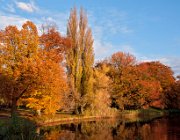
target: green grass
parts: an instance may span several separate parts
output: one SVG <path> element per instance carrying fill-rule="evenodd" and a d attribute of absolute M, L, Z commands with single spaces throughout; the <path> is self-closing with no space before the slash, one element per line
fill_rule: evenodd
<path fill-rule="evenodd" d="M 124 110 L 121 114 L 121 119 L 122 119 L 126 122 L 134 122 L 145 121 L 152 120 L 152 119 L 164 116 L 164 114 L 165 114 L 163 110 L 162 110 L 151 108 L 147 109 L 143 109 L 135 110 Z"/>

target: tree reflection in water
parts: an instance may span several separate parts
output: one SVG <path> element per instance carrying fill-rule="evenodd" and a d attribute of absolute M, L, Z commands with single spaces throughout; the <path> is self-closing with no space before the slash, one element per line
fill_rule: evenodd
<path fill-rule="evenodd" d="M 43 135 L 44 139 L 51 140 L 172 140 L 170 139 L 176 140 L 180 139 L 180 130 L 179 125 L 180 127 L 180 122 L 178 122 L 178 117 L 174 117 L 172 118 L 163 118 L 154 120 L 150 122 L 145 122 L 127 123 L 117 120 L 106 120 L 87 122 L 78 123 L 64 124 L 57 126 L 42 128 L 41 127 L 40 134 L 41 135 Z"/>

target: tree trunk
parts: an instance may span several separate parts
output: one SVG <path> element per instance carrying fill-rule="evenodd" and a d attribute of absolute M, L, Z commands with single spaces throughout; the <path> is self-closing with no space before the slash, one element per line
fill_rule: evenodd
<path fill-rule="evenodd" d="M 83 114 L 83 106 L 80 106 L 80 114 Z"/>
<path fill-rule="evenodd" d="M 79 115 L 79 106 L 76 105 L 75 108 L 75 114 L 78 115 Z"/>
<path fill-rule="evenodd" d="M 11 116 L 12 118 L 15 114 L 16 116 L 17 106 L 17 100 L 14 96 L 12 100 L 11 111 Z"/>

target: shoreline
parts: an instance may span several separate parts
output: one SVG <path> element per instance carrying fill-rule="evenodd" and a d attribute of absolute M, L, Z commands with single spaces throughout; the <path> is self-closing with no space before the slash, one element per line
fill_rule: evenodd
<path fill-rule="evenodd" d="M 135 110 L 124 110 L 123 112 L 119 112 L 118 115 L 110 116 L 82 116 L 84 115 L 76 116 L 70 116 L 66 118 L 60 118 L 48 120 L 45 120 L 45 122 L 36 122 L 36 123 L 38 127 L 52 126 L 61 124 L 76 123 L 90 121 L 95 121 L 103 119 L 120 119 L 118 120 L 123 121 L 126 123 L 141 122 L 150 121 L 154 119 L 159 118 L 166 116 L 168 116 L 175 113 L 180 113 L 180 110 L 161 110 L 150 108 L 149 109 Z"/>
<path fill-rule="evenodd" d="M 61 124 L 76 123 L 88 121 L 94 121 L 102 119 L 120 119 L 118 120 L 126 122 L 128 123 L 140 121 L 147 121 L 167 115 L 162 109 L 161 111 L 154 109 L 147 109 L 143 110 L 132 110 L 130 111 L 126 110 L 122 112 L 118 112 L 118 115 L 106 116 L 84 116 L 82 115 L 78 116 L 74 116 L 72 115 L 68 117 L 64 118 L 55 118 L 39 121 L 39 119 L 35 121 L 37 126 L 39 127 L 48 126 L 58 125 Z"/>
<path fill-rule="evenodd" d="M 44 122 L 35 122 L 37 127 L 41 127 L 52 126 L 63 124 L 74 123 L 84 122 L 93 121 L 104 119 L 106 119 L 117 118 L 114 116 L 78 116 L 80 117 L 75 117 L 63 118 L 57 119 L 47 120 Z"/>
<path fill-rule="evenodd" d="M 150 121 L 150 120 L 165 116 L 168 116 L 174 113 L 180 113 L 180 110 L 160 110 L 149 108 L 151 109 L 135 110 L 125 110 L 121 112 L 119 112 L 117 113 L 119 114 L 110 116 L 111 115 L 103 116 L 95 116 L 75 115 L 59 113 L 51 117 L 43 116 L 44 115 L 37 117 L 30 115 L 28 117 L 28 114 L 24 115 L 20 114 L 17 116 L 26 119 L 27 119 L 33 123 L 34 123 L 36 127 L 40 127 L 53 126 L 63 124 L 73 123 L 77 123 L 89 121 L 95 121 L 103 119 L 117 119 L 126 123 L 141 122 L 146 121 Z M 0 116 L 0 120 L 3 121 L 8 121 L 8 119 L 11 119 L 7 112 L 7 115 L 2 117 L 2 119 Z"/>

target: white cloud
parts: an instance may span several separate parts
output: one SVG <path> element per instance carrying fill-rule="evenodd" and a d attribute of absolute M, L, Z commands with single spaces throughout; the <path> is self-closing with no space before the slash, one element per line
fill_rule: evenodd
<path fill-rule="evenodd" d="M 94 48 L 95 56 L 95 60 L 101 60 L 109 56 L 110 56 L 111 53 L 113 53 L 113 47 L 110 43 L 102 42 L 101 40 L 95 39 L 94 42 Z"/>
<path fill-rule="evenodd" d="M 30 3 L 20 2 L 15 2 L 15 3 L 18 8 L 27 12 L 33 12 L 38 10 L 38 7 L 35 5 L 33 1 L 30 1 Z"/>
<path fill-rule="evenodd" d="M 176 75 L 180 75 L 180 57 L 176 57 L 172 56 L 170 57 L 165 57 L 160 59 L 160 63 L 161 62 L 171 67 L 175 74 Z"/>
<path fill-rule="evenodd" d="M 22 25 L 27 21 L 32 21 L 36 26 L 38 30 L 39 35 L 41 33 L 40 28 L 43 22 L 43 19 L 39 19 L 35 18 L 28 19 L 23 17 L 21 17 L 17 15 L 7 15 L 0 12 L 0 19 L 2 19 L 2 21 L 0 23 L 0 30 L 5 28 L 6 27 L 10 25 L 17 26 L 19 30 L 20 28 L 21 30 Z"/>
<path fill-rule="evenodd" d="M 11 25 L 16 25 L 19 29 L 21 27 L 23 23 L 25 23 L 28 19 L 21 17 L 13 15 L 1 15 L 0 13 L 0 18 L 1 20 L 0 25 L 0 29 L 4 29 L 6 26 Z"/>
<path fill-rule="evenodd" d="M 28 12 L 32 12 L 36 11 L 36 15 L 29 17 L 28 19 L 23 16 L 17 15 L 15 12 L 10 14 L 10 13 L 3 12 L 3 10 L 0 10 L 0 29 L 2 29 L 9 25 L 15 25 L 19 27 L 21 27 L 24 22 L 28 20 L 29 20 L 35 23 L 38 29 L 39 33 L 41 33 L 41 25 L 49 22 L 51 23 L 55 23 L 58 27 L 58 29 L 62 35 L 65 35 L 66 33 L 66 29 L 67 21 L 69 14 L 70 13 L 66 11 L 64 12 L 56 12 L 50 11 L 46 9 L 42 9 L 36 6 L 32 0 L 28 3 L 22 2 L 16 1 L 18 0 L 13 0 L 14 2 L 15 3 L 7 4 L 5 9 L 6 11 L 11 10 L 12 13 L 15 9 L 17 7 Z"/>
<path fill-rule="evenodd" d="M 137 55 L 135 54 L 137 54 L 133 48 L 130 44 L 126 44 L 114 45 L 109 42 L 103 41 L 101 39 L 95 38 L 94 43 L 94 47 L 95 57 L 96 61 L 101 60 L 105 58 L 110 57 L 113 53 L 121 51 L 122 52 L 130 53 L 131 54 L 135 56 Z"/>

